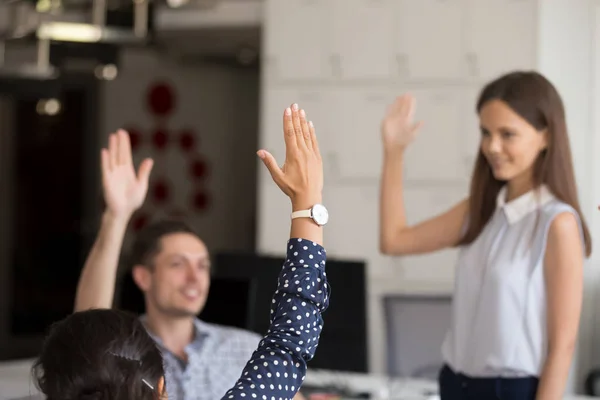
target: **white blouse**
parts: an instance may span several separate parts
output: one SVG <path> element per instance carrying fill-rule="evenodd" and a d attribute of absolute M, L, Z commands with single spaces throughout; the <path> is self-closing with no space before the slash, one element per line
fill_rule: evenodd
<path fill-rule="evenodd" d="M 568 211 L 579 217 L 573 208 L 555 198 L 546 187 L 542 186 L 539 190 L 534 190 L 506 203 L 506 187 L 498 194 L 496 211 L 477 239 L 460 250 L 456 268 L 453 304 L 453 320 L 442 347 L 444 360 L 454 371 L 477 377 L 501 376 L 505 377 L 540 376 L 545 358 L 547 346 L 546 306 L 546 289 L 544 277 L 544 256 L 550 224 L 557 215 Z"/>

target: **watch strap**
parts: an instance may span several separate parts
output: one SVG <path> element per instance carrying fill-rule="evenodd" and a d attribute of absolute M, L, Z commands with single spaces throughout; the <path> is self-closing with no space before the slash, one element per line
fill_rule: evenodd
<path fill-rule="evenodd" d="M 301 210 L 293 212 L 292 211 L 291 218 L 291 219 L 300 218 L 312 218 L 312 213 L 310 209 L 306 210 Z"/>

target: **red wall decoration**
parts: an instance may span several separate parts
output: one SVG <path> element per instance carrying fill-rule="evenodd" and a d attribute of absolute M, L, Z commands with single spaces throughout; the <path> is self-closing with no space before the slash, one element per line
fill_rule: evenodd
<path fill-rule="evenodd" d="M 138 212 L 134 217 L 132 222 L 132 226 L 133 230 L 137 232 L 138 231 L 142 229 L 148 222 L 148 216 L 146 213 L 142 212 Z"/>
<path fill-rule="evenodd" d="M 133 152 L 135 152 L 139 147 L 142 143 L 142 135 L 139 129 L 135 127 L 129 127 L 125 130 L 129 133 L 132 151 Z"/>
<path fill-rule="evenodd" d="M 151 195 L 156 204 L 164 205 L 168 205 L 169 195 L 169 189 L 167 181 L 160 179 L 162 180 L 157 180 L 153 182 Z"/>
<path fill-rule="evenodd" d="M 145 205 L 135 216 L 132 226 L 135 231 L 142 229 L 150 220 L 150 209 L 156 207 L 166 211 L 170 215 L 174 217 L 183 217 L 206 212 L 209 208 L 210 195 L 206 184 L 209 173 L 208 161 L 199 153 L 200 136 L 196 131 L 190 128 L 182 129 L 174 132 L 172 128 L 167 127 L 168 120 L 175 110 L 177 105 L 177 97 L 173 85 L 164 81 L 157 81 L 149 85 L 145 98 L 146 109 L 154 120 L 154 127 L 145 135 L 133 124 L 129 129 L 133 152 L 139 150 L 142 143 L 146 139 L 153 149 L 155 157 L 155 164 Z M 177 149 L 188 166 L 187 171 L 182 171 L 182 175 L 175 177 L 169 177 L 165 175 L 166 149 Z M 192 193 L 187 203 L 182 210 L 174 204 L 175 193 L 180 191 Z"/>
<path fill-rule="evenodd" d="M 153 132 L 152 137 L 152 144 L 156 150 L 160 151 L 164 151 L 166 149 L 169 139 L 169 134 L 164 129 L 158 128 Z"/>
<path fill-rule="evenodd" d="M 147 104 L 151 115 L 166 117 L 171 114 L 175 107 L 175 94 L 171 85 L 165 82 L 157 82 L 150 85 L 147 96 Z"/>
<path fill-rule="evenodd" d="M 181 150 L 185 153 L 189 153 L 195 150 L 196 139 L 195 134 L 192 130 L 186 129 L 179 134 L 179 143 Z"/>
<path fill-rule="evenodd" d="M 190 174 L 192 179 L 197 181 L 201 181 L 207 177 L 208 173 L 208 167 L 206 163 L 203 159 L 195 159 L 190 164 Z"/>

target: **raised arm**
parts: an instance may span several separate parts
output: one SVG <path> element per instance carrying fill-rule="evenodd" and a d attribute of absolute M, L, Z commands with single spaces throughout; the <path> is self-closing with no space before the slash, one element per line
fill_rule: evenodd
<path fill-rule="evenodd" d="M 152 160 L 147 159 L 143 161 L 136 176 L 133 165 L 129 135 L 121 130 L 110 135 L 108 149 L 102 149 L 101 155 L 102 167 L 102 178 L 104 197 L 107 207 L 102 217 L 100 230 L 82 271 L 76 292 L 75 311 L 80 311 L 92 308 L 111 308 L 113 303 L 118 263 L 126 228 L 133 212 L 140 207 L 144 200 L 148 186 L 148 181 L 152 166 Z"/>
<path fill-rule="evenodd" d="M 464 200 L 445 213 L 413 226 L 407 226 L 403 195 L 403 177 L 404 153 L 407 147 L 414 139 L 422 123 L 413 121 L 415 109 L 415 99 L 409 95 L 399 96 L 389 108 L 381 126 L 384 146 L 384 158 L 380 194 L 380 251 L 385 254 L 394 255 L 402 255 L 426 253 L 452 246 L 458 243 L 468 210 L 468 201 Z"/>
<path fill-rule="evenodd" d="M 270 328 L 247 364 L 239 381 L 222 399 L 292 399 L 303 382 L 306 372 L 306 364 L 315 354 L 323 324 L 322 314 L 328 306 L 330 290 L 325 273 L 325 251 L 322 245 L 323 229 L 309 218 L 296 218 L 292 220 L 290 237 L 286 249 L 287 255 L 278 279 L 277 289 L 272 299 Z M 272 155 L 262 149 L 258 152 L 276 183 L 291 200 L 293 211 L 304 210 L 321 203 L 323 180 L 322 162 L 313 126 L 307 122 L 303 111 L 294 105 L 286 110 L 284 116 L 284 132 L 286 147 L 286 159 L 283 168 L 279 168 Z"/>

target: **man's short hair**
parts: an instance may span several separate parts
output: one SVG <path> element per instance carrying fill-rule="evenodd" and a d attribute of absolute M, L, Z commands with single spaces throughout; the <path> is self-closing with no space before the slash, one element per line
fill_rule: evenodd
<path fill-rule="evenodd" d="M 181 220 L 175 219 L 167 219 L 151 223 L 138 232 L 131 248 L 130 261 L 130 266 L 141 265 L 151 269 L 154 265 L 154 258 L 161 250 L 160 245 L 160 241 L 164 236 L 177 233 L 188 233 L 198 237 L 198 236 L 191 226 Z"/>

